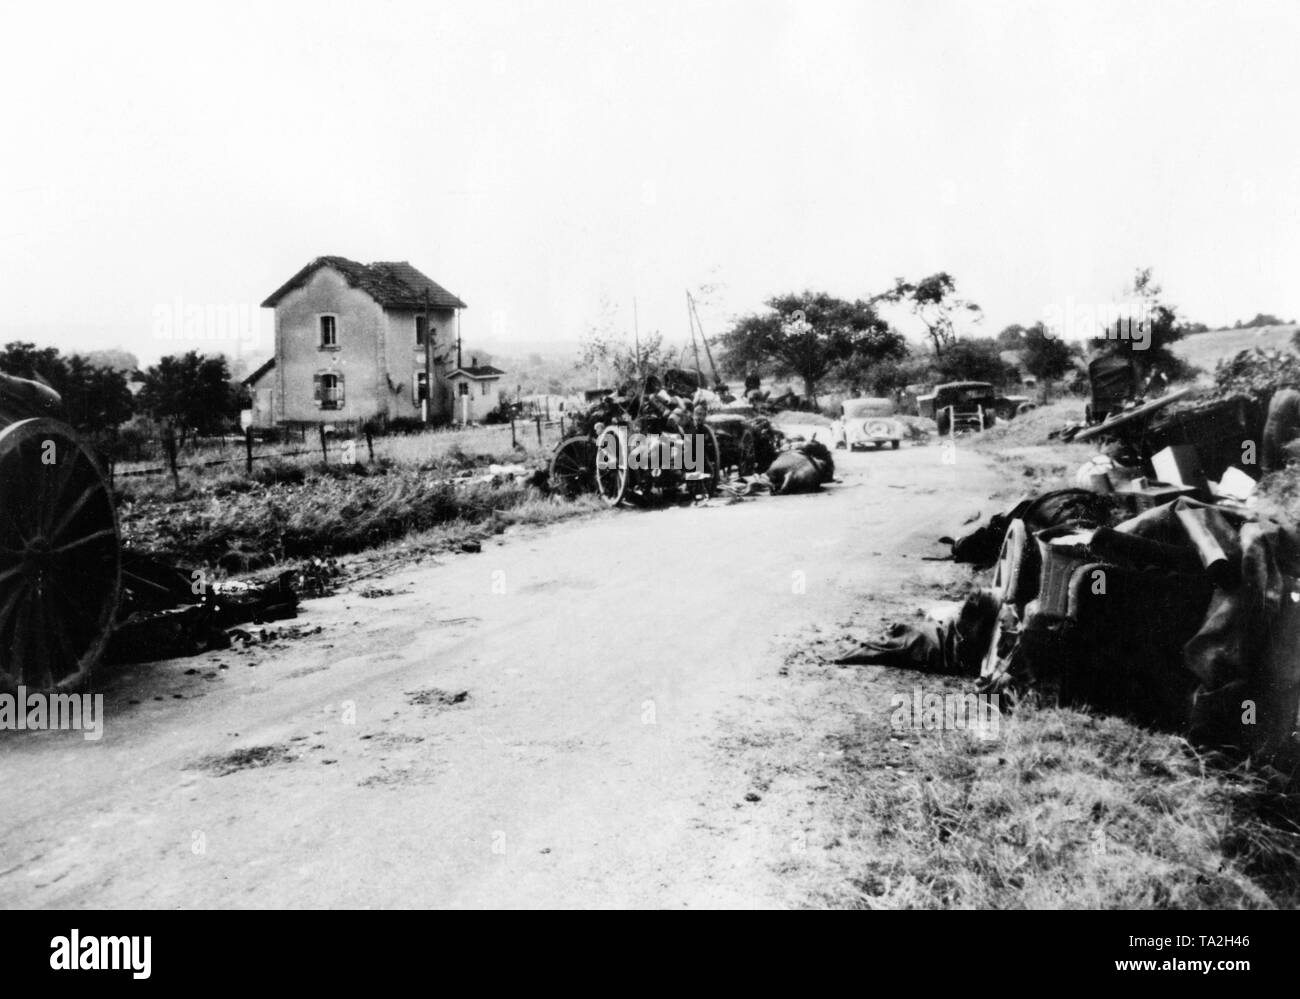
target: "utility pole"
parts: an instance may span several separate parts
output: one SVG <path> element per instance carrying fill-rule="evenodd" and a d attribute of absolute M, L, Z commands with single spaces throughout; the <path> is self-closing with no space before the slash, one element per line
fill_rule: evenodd
<path fill-rule="evenodd" d="M 634 321 L 634 339 L 638 376 L 639 381 L 644 381 L 644 371 L 639 341 L 639 327 L 637 307 L 637 301 L 635 297 L 633 299 Z"/>
<path fill-rule="evenodd" d="M 695 334 L 695 325 L 693 315 L 690 306 L 690 296 L 689 291 L 686 292 L 688 307 L 688 322 L 691 333 L 691 340 L 694 356 L 696 372 L 703 386 L 703 376 L 700 362 L 698 344 Z"/>
<path fill-rule="evenodd" d="M 429 292 L 427 286 L 424 290 L 424 364 L 426 381 L 424 397 L 422 401 L 422 413 L 424 423 L 428 424 L 431 420 L 431 408 L 433 383 L 432 362 L 432 347 L 433 333 L 430 315 Z"/>
<path fill-rule="evenodd" d="M 706 354 L 710 363 L 711 369 L 715 383 L 720 383 L 720 379 L 718 373 L 707 339 L 704 335 L 702 324 L 699 319 L 698 312 L 693 296 L 687 290 L 687 299 L 696 324 L 699 326 L 700 336 L 704 343 Z"/>

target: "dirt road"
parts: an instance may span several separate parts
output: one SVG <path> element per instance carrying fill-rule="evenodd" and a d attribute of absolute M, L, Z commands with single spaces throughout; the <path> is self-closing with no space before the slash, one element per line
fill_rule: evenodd
<path fill-rule="evenodd" d="M 758 499 L 734 505 L 609 513 L 548 528 L 508 533 L 481 553 L 439 559 L 364 584 L 392 594 L 346 593 L 308 603 L 290 627 L 312 632 L 295 639 L 140 667 L 113 679 L 106 690 L 104 737 L 93 743 L 74 733 L 0 733 L 4 807 L 0 812 L 0 905 L 92 907 L 429 906 L 788 906 L 803 902 L 797 880 L 783 876 L 782 857 L 805 836 L 799 816 L 816 794 L 812 773 L 758 787 L 740 759 L 776 731 L 785 755 L 818 756 L 816 699 L 793 696 L 782 658 L 807 637 L 832 630 L 870 601 L 904 613 L 953 567 L 920 559 L 967 514 L 992 508 L 985 498 L 1000 485 L 995 471 L 970 451 L 944 465 L 938 446 L 837 456 L 842 481 L 820 495 Z"/>

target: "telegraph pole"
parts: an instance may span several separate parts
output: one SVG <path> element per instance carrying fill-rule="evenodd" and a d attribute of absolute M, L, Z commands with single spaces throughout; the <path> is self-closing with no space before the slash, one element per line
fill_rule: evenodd
<path fill-rule="evenodd" d="M 424 397 L 422 401 L 422 410 L 423 422 L 427 424 L 431 421 L 431 408 L 433 383 L 432 362 L 432 348 L 433 332 L 430 315 L 429 293 L 426 285 L 424 292 L 424 320 L 425 324 L 424 335 L 424 364 L 426 379 Z"/>

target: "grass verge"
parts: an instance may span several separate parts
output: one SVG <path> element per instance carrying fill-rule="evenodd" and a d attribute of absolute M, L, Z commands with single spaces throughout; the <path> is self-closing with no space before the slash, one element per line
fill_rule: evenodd
<path fill-rule="evenodd" d="M 1145 731 L 1121 719 L 1023 704 L 1003 724 L 1000 738 L 987 742 L 961 730 L 907 735 L 908 762 L 887 770 L 873 764 L 879 732 L 861 731 L 844 741 L 843 775 L 832 807 L 852 875 L 820 900 L 824 904 L 872 908 L 1019 908 L 1154 909 L 1294 907 L 1300 899 L 1300 828 L 1296 824 L 1295 799 L 1257 776 L 1214 770 L 1179 737 Z"/>

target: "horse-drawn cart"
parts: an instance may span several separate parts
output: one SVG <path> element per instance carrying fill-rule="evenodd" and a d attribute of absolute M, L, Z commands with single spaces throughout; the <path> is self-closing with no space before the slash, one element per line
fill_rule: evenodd
<path fill-rule="evenodd" d="M 723 467 L 719 436 L 699 411 L 690 410 L 659 389 L 657 381 L 652 375 L 628 399 L 603 398 L 576 423 L 574 431 L 557 445 L 550 466 L 551 487 L 567 495 L 596 491 L 610 507 L 625 503 L 646 504 L 686 495 L 712 494 L 720 481 Z"/>

